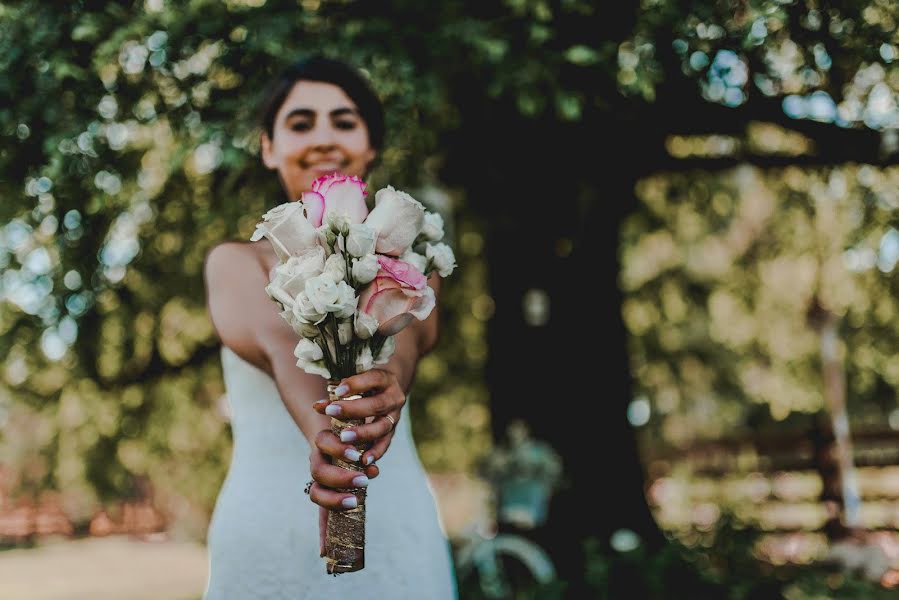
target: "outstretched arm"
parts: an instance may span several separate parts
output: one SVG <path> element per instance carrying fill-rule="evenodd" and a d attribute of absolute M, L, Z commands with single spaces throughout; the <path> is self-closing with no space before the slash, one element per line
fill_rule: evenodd
<path fill-rule="evenodd" d="M 276 303 L 264 292 L 269 278 L 254 253 L 239 243 L 224 243 L 213 248 L 207 255 L 204 269 L 209 313 L 221 341 L 241 357 L 272 377 L 288 412 L 314 449 L 325 431 L 330 432 L 330 419 L 310 409 L 316 400 L 326 397 L 326 384 L 323 378 L 309 374 L 297 367 L 294 350 L 300 338 L 280 315 Z M 312 458 L 312 470 L 317 480 L 333 487 L 354 487 L 347 471 L 329 464 L 327 460 L 314 451 Z M 349 495 L 332 493 L 316 499 L 319 503 L 339 510 L 341 500 Z M 352 445 L 340 443 L 329 450 L 346 459 L 344 452 L 352 449 Z M 372 466 L 365 470 L 370 478 L 378 475 L 377 467 Z"/>

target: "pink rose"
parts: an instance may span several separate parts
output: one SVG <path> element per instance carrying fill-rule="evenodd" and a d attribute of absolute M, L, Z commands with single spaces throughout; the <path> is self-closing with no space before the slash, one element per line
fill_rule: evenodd
<path fill-rule="evenodd" d="M 413 318 L 423 320 L 427 318 L 435 306 L 435 298 L 433 290 L 428 286 L 425 276 L 412 266 L 402 261 L 379 256 L 378 258 L 381 268 L 373 281 L 360 293 L 358 306 L 360 311 L 373 317 L 379 322 L 378 333 L 387 336 L 394 335 L 411 323 Z"/>
<path fill-rule="evenodd" d="M 407 262 L 378 254 L 378 262 L 382 270 L 402 284 L 417 290 L 420 290 L 427 286 L 427 277 L 411 264 Z"/>
<path fill-rule="evenodd" d="M 310 192 L 305 192 L 302 196 L 302 202 L 306 210 L 307 219 L 316 227 L 320 227 L 330 214 L 342 214 L 348 217 L 350 224 L 362 223 L 369 213 L 365 200 L 367 193 L 365 189 L 366 185 L 362 180 L 354 176 L 348 176 L 335 173 L 318 178 L 314 181 Z"/>

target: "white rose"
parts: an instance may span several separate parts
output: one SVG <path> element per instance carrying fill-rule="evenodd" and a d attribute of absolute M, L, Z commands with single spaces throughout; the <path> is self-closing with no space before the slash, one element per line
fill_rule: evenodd
<path fill-rule="evenodd" d="M 356 359 L 356 364 L 357 372 L 364 372 L 370 370 L 374 364 L 371 350 L 368 344 L 365 344 Z"/>
<path fill-rule="evenodd" d="M 427 244 L 426 249 L 426 256 L 431 261 L 441 277 L 447 277 L 452 273 L 456 265 L 454 254 L 450 246 L 444 243 Z"/>
<path fill-rule="evenodd" d="M 273 282 L 265 286 L 265 291 L 270 298 L 280 303 L 283 309 L 288 310 L 292 307 L 295 302 L 295 298 L 292 296 L 285 290 Z"/>
<path fill-rule="evenodd" d="M 424 206 L 405 192 L 395 190 L 391 185 L 376 192 L 376 205 L 364 222 L 377 232 L 376 252 L 398 257 L 412 244 L 421 231 L 424 223 Z"/>
<path fill-rule="evenodd" d="M 317 324 L 324 320 L 326 313 L 317 310 L 315 306 L 305 291 L 298 295 L 292 309 L 294 316 L 298 319 L 306 323 L 313 324 Z"/>
<path fill-rule="evenodd" d="M 348 235 L 346 241 L 346 248 L 348 253 L 354 257 L 362 257 L 375 252 L 376 236 L 375 230 L 370 226 L 366 224 L 354 224 L 350 226 Z"/>
<path fill-rule="evenodd" d="M 419 271 L 424 274 L 426 270 L 428 259 L 424 256 L 410 249 L 408 249 L 399 259 L 414 266 Z"/>
<path fill-rule="evenodd" d="M 327 313 L 319 312 L 306 293 L 304 292 L 298 296 L 296 301 L 293 306 L 293 313 L 296 318 L 306 323 L 317 325 L 326 319 Z"/>
<path fill-rule="evenodd" d="M 371 338 L 377 330 L 379 323 L 375 317 L 363 312 L 358 312 L 356 315 L 354 327 L 357 336 L 362 340 Z"/>
<path fill-rule="evenodd" d="M 338 337 L 340 345 L 347 345 L 351 341 L 353 333 L 353 322 L 348 320 L 347 321 L 341 322 L 338 326 Z"/>
<path fill-rule="evenodd" d="M 320 335 L 320 331 L 316 326 L 297 317 L 297 316 L 291 308 L 288 308 L 280 313 L 285 320 L 300 337 L 307 338 L 314 338 Z"/>
<path fill-rule="evenodd" d="M 307 280 L 304 294 L 308 297 L 316 313 L 335 313 L 338 318 L 348 318 L 354 314 L 358 300 L 355 294 L 355 290 L 344 281 L 335 283 L 327 273 L 323 275 Z"/>
<path fill-rule="evenodd" d="M 302 359 L 297 359 L 296 366 L 301 368 L 306 372 L 313 375 L 319 375 L 326 379 L 331 379 L 331 375 L 330 372 L 325 365 L 324 361 L 309 362 Z"/>
<path fill-rule="evenodd" d="M 324 265 L 324 273 L 328 275 L 335 283 L 342 281 L 346 278 L 346 265 L 344 256 L 341 254 L 332 254 L 327 260 Z"/>
<path fill-rule="evenodd" d="M 375 364 L 386 364 L 395 351 L 396 346 L 395 337 L 391 336 L 386 338 L 385 342 L 380 351 L 377 360 L 374 361 Z"/>
<path fill-rule="evenodd" d="M 378 274 L 380 267 L 376 255 L 372 254 L 368 254 L 362 258 L 353 258 L 352 274 L 355 281 L 360 284 L 366 284 L 372 281 Z"/>
<path fill-rule="evenodd" d="M 338 318 L 348 318 L 353 317 L 356 311 L 358 300 L 354 288 L 346 283 L 344 280 L 337 284 L 338 290 L 338 298 L 337 307 L 334 311 Z"/>
<path fill-rule="evenodd" d="M 323 353 L 321 347 L 315 342 L 309 339 L 304 338 L 299 341 L 294 350 L 294 355 L 305 362 L 315 362 L 323 359 Z"/>
<path fill-rule="evenodd" d="M 421 234 L 423 235 L 426 240 L 435 242 L 441 240 L 444 236 L 444 222 L 443 218 L 439 213 L 433 212 L 426 212 L 424 216 L 424 223 Z"/>
<path fill-rule="evenodd" d="M 337 285 L 331 277 L 325 274 L 312 278 L 306 281 L 305 286 L 305 293 L 317 313 L 323 314 L 335 311 L 338 307 L 339 294 Z"/>
<path fill-rule="evenodd" d="M 251 237 L 251 241 L 257 241 L 264 236 L 269 239 L 280 261 L 285 262 L 292 256 L 301 256 L 314 249 L 319 243 L 318 234 L 315 227 L 304 216 L 303 204 L 299 202 L 287 202 L 270 210 L 263 215 L 263 221 L 257 224 L 254 232 Z"/>
<path fill-rule="evenodd" d="M 272 298 L 280 301 L 285 307 L 292 306 L 294 300 L 304 289 L 306 280 L 321 274 L 325 266 L 325 250 L 318 246 L 301 256 L 290 256 L 287 261 L 275 266 L 270 273 L 271 281 L 265 290 Z M 289 298 L 289 302 L 284 301 Z"/>

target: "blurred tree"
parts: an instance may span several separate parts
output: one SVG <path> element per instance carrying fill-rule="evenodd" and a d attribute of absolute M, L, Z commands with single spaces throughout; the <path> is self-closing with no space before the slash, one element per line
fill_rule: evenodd
<path fill-rule="evenodd" d="M 266 82 L 285 65 L 313 52 L 339 56 L 365 69 L 388 108 L 388 143 L 372 185 L 393 184 L 421 192 L 421 199 L 446 213 L 465 202 L 435 189 L 434 158 L 436 133 L 453 122 L 455 113 L 442 94 L 437 72 L 421 69 L 419 48 L 399 40 L 426 41 L 417 28 L 439 17 L 414 3 L 345 6 L 345 2 L 277 2 L 203 1 L 182 5 L 151 0 L 135 3 L 79 2 L 61 8 L 36 1 L 0 3 L 0 132 L 4 140 L 0 153 L 2 303 L 0 307 L 3 436 L 1 456 L 17 464 L 17 490 L 37 495 L 41 489 L 66 489 L 69 513 L 77 520 L 90 518 L 98 503 L 139 494 L 140 476 L 149 475 L 156 487 L 158 504 L 170 514 L 184 516 L 201 535 L 230 457 L 217 342 L 207 315 L 201 270 L 207 250 L 224 239 L 247 239 L 262 212 L 284 199 L 275 178 L 259 166 L 255 107 Z M 489 446 L 488 414 L 481 367 L 487 352 L 482 333 L 490 313 L 483 297 L 485 274 L 479 252 L 479 224 L 463 212 L 455 222 L 459 259 L 465 263 L 458 286 L 448 285 L 443 306 L 444 332 L 440 351 L 422 363 L 412 405 L 424 459 L 431 469 L 466 470 Z"/>
<path fill-rule="evenodd" d="M 617 530 L 632 530 L 652 549 L 661 539 L 645 505 L 642 475 L 627 414 L 633 398 L 629 373 L 640 376 L 640 391 L 660 392 L 643 384 L 651 366 L 664 372 L 677 347 L 658 345 L 678 336 L 642 337 L 637 346 L 652 356 L 628 369 L 620 307 L 619 230 L 625 216 L 639 206 L 635 192 L 648 175 L 674 170 L 683 171 L 692 209 L 680 208 L 681 194 L 661 195 L 679 220 L 667 220 L 644 241 L 655 251 L 662 276 L 683 249 L 666 228 L 703 238 L 703 223 L 691 224 L 698 216 L 721 210 L 714 227 L 739 229 L 727 196 L 715 195 L 704 182 L 711 173 L 746 163 L 768 168 L 789 165 L 891 164 L 896 161 L 898 70 L 892 64 L 897 55 L 893 35 L 897 9 L 892 3 L 736 2 L 680 3 L 662 0 L 605 4 L 571 1 L 511 0 L 481 3 L 473 11 L 479 19 L 469 39 L 470 57 L 450 74 L 448 87 L 461 116 L 445 178 L 462 183 L 489 218 L 487 255 L 497 312 L 491 322 L 488 368 L 495 434 L 519 416 L 535 424 L 535 434 L 562 450 L 572 485 L 555 500 L 550 522 L 538 534 L 573 579 L 584 562 L 573 540 L 587 531 L 608 542 Z M 730 403 L 745 399 L 745 394 L 725 394 L 745 381 L 727 378 L 734 354 L 716 355 L 714 345 L 671 378 L 694 378 L 698 386 L 720 369 L 721 400 Z M 828 256 L 839 256 L 855 236 L 871 233 L 870 245 L 897 235 L 881 219 L 895 220 L 896 197 L 886 190 L 887 211 L 851 233 L 829 238 Z M 647 311 L 676 311 L 690 303 L 696 284 L 688 279 L 682 287 L 640 290 Z M 697 246 L 696 259 L 725 265 L 730 256 L 713 244 Z M 796 383 L 802 397 L 820 392 L 820 371 L 808 371 Z M 709 423 L 721 415 L 717 403 L 707 400 L 701 413 Z M 704 330 L 685 331 L 702 348 Z M 865 335 L 892 335 L 874 326 Z M 842 315 L 849 306 L 827 305 Z M 758 252 L 750 239 L 745 251 Z M 779 148 L 771 137 L 785 139 Z M 627 236 L 625 247 L 639 238 Z"/>
<path fill-rule="evenodd" d="M 639 400 L 658 415 L 647 426 L 657 443 L 681 448 L 697 438 L 714 438 L 743 431 L 748 434 L 768 422 L 769 427 L 809 434 L 818 428 L 807 415 L 828 416 L 820 425 L 824 456 L 832 455 L 834 436 L 848 435 L 849 423 L 843 402 L 848 400 L 855 428 L 892 421 L 899 384 L 896 340 L 898 307 L 894 271 L 899 252 L 894 191 L 897 170 L 850 165 L 832 168 L 760 170 L 749 166 L 697 180 L 692 174 L 661 174 L 644 179 L 636 190 L 642 207 L 623 227 L 623 315 L 632 337 L 631 350 Z M 821 464 L 824 498 L 849 505 L 848 525 L 858 514 L 856 491 L 843 492 L 841 475 L 852 476 L 846 463 L 828 477 L 829 459 Z M 850 456 L 835 455 L 832 460 L 847 460 Z"/>

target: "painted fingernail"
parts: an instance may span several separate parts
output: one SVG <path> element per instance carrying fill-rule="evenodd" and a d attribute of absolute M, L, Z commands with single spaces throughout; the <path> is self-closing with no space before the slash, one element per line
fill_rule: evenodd
<path fill-rule="evenodd" d="M 357 508 L 358 502 L 355 496 L 351 496 L 346 498 L 341 501 L 341 505 L 345 508 Z"/>
<path fill-rule="evenodd" d="M 349 448 L 344 450 L 344 455 L 349 461 L 356 462 L 361 458 L 361 454 L 357 449 Z"/>
<path fill-rule="evenodd" d="M 314 405 L 318 406 L 324 404 L 328 402 L 328 400 L 324 399 L 320 399 L 315 402 Z"/>
<path fill-rule="evenodd" d="M 338 416 L 341 414 L 342 410 L 340 406 L 332 403 L 325 408 L 325 413 L 330 416 Z"/>
<path fill-rule="evenodd" d="M 365 465 L 371 465 L 374 461 L 374 457 L 371 455 L 369 455 L 365 457 Z"/>
<path fill-rule="evenodd" d="M 352 430 L 345 430 L 340 433 L 340 440 L 345 443 L 355 441 L 358 437 L 356 432 Z"/>
<path fill-rule="evenodd" d="M 358 477 L 353 478 L 352 483 L 354 487 L 361 488 L 367 487 L 369 480 L 368 476 L 362 475 L 356 476 Z"/>
<path fill-rule="evenodd" d="M 349 386 L 345 384 L 340 384 L 334 391 L 334 393 L 338 396 L 342 396 L 346 394 L 349 390 Z"/>

